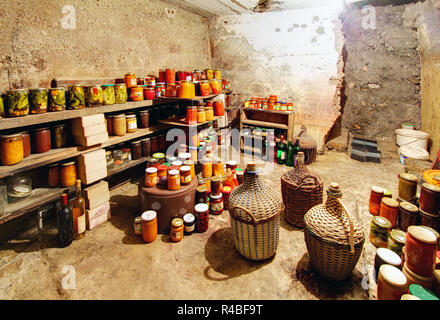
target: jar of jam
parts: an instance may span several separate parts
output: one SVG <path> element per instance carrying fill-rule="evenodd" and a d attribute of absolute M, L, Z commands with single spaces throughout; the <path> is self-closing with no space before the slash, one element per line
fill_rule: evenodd
<path fill-rule="evenodd" d="M 142 237 L 145 242 L 150 243 L 156 240 L 158 230 L 157 223 L 157 214 L 154 210 L 150 210 L 145 212 L 141 215 L 142 223 Z"/>
<path fill-rule="evenodd" d="M 428 289 L 432 288 L 433 281 L 433 277 L 424 277 L 420 276 L 413 272 L 409 269 L 406 263 L 404 263 L 403 266 L 402 271 L 407 279 L 407 281 L 409 285 L 416 284 L 422 285 L 424 287 Z"/>
<path fill-rule="evenodd" d="M 209 158 L 204 158 L 202 162 L 202 174 L 203 178 L 211 178 L 212 176 L 213 171 L 212 168 L 212 160 Z"/>
<path fill-rule="evenodd" d="M 141 216 L 139 216 L 134 219 L 134 234 L 137 235 L 142 235 L 142 220 Z"/>
<path fill-rule="evenodd" d="M 166 82 L 166 70 L 164 69 L 159 69 L 159 73 L 158 82 Z"/>
<path fill-rule="evenodd" d="M 428 278 L 432 277 L 435 264 L 435 259 L 437 248 L 437 240 L 434 234 L 428 230 L 425 229 L 418 226 L 409 226 L 406 236 L 405 253 L 405 262 L 408 269 L 419 276 Z"/>
<path fill-rule="evenodd" d="M 196 231 L 200 233 L 204 232 L 208 229 L 209 223 L 209 208 L 207 204 L 205 203 L 199 203 L 195 205 L 196 229 Z"/>
<path fill-rule="evenodd" d="M 166 136 L 163 134 L 158 137 L 158 145 L 159 151 L 164 152 L 166 151 L 167 147 L 166 140 Z"/>
<path fill-rule="evenodd" d="M 377 186 L 373 186 L 371 189 L 370 193 L 369 206 L 369 212 L 373 215 L 379 215 L 380 208 L 382 197 L 383 199 L 384 189 L 382 188 Z"/>
<path fill-rule="evenodd" d="M 142 86 L 146 85 L 145 84 L 145 77 L 138 77 L 137 80 L 137 85 Z"/>
<path fill-rule="evenodd" d="M 132 160 L 137 160 L 141 158 L 142 158 L 141 142 L 140 141 L 136 141 L 131 143 L 131 146 Z"/>
<path fill-rule="evenodd" d="M 380 247 L 387 248 L 388 244 L 388 235 L 389 231 L 391 228 L 391 223 L 386 218 L 379 216 L 374 216 L 371 221 L 369 239 L 372 244 L 377 247 Z"/>
<path fill-rule="evenodd" d="M 195 171 L 195 165 L 193 161 L 191 160 L 185 160 L 183 164 L 185 166 L 191 167 L 190 168 L 190 170 L 191 180 L 195 179 L 196 176 Z"/>
<path fill-rule="evenodd" d="M 204 107 L 200 106 L 197 109 L 197 123 L 203 123 L 207 121 L 206 118 L 206 112 Z"/>
<path fill-rule="evenodd" d="M 238 185 L 240 185 L 244 183 L 244 171 L 242 169 L 238 168 L 234 171 L 236 171 L 236 174 Z"/>
<path fill-rule="evenodd" d="M 136 115 L 132 114 L 128 114 L 127 116 L 126 114 L 126 131 L 127 133 L 131 133 L 136 132 L 137 128 L 137 122 Z"/>
<path fill-rule="evenodd" d="M 154 187 L 157 185 L 158 181 L 158 175 L 157 173 L 158 169 L 153 167 L 150 167 L 146 169 L 145 182 L 145 186 L 148 187 Z"/>
<path fill-rule="evenodd" d="M 394 229 L 390 232 L 388 239 L 388 248 L 400 256 L 401 255 L 403 246 L 405 245 L 406 233 L 400 230 Z"/>
<path fill-rule="evenodd" d="M 151 156 L 151 142 L 150 138 L 146 138 L 142 140 L 141 141 L 142 155 L 143 157 L 147 157 Z"/>
<path fill-rule="evenodd" d="M 158 152 L 159 150 L 159 143 L 158 136 L 153 136 L 155 137 L 151 137 L 151 153 L 153 154 Z"/>
<path fill-rule="evenodd" d="M 49 128 L 41 128 L 33 131 L 32 136 L 32 141 L 33 153 L 43 153 L 49 151 L 51 148 L 51 134 Z"/>
<path fill-rule="evenodd" d="M 214 215 L 219 215 L 223 213 L 223 198 L 222 193 L 216 194 L 211 193 L 210 196 L 210 213 Z"/>
<path fill-rule="evenodd" d="M 403 201 L 399 205 L 399 221 L 398 225 L 400 229 L 406 232 L 408 227 L 412 225 L 417 225 L 418 218 L 419 214 L 419 209 L 414 205 L 408 202 Z"/>
<path fill-rule="evenodd" d="M 191 168 L 188 166 L 182 166 L 180 169 L 180 181 L 181 185 L 185 186 L 190 184 L 192 180 L 191 177 Z"/>
<path fill-rule="evenodd" d="M 142 101 L 144 100 L 143 91 L 143 87 L 141 86 L 136 86 L 131 88 L 130 89 L 130 100 L 133 101 Z"/>
<path fill-rule="evenodd" d="M 207 106 L 205 107 L 206 117 L 206 121 L 210 121 L 214 120 L 214 111 L 213 107 Z"/>
<path fill-rule="evenodd" d="M 203 180 L 203 185 L 199 185 L 196 190 L 195 201 L 196 204 L 201 203 L 206 203 L 208 202 L 207 195 L 207 189 L 205 185 Z M 200 183 L 200 180 L 199 181 Z"/>
<path fill-rule="evenodd" d="M 423 211 L 420 208 L 420 225 L 428 226 L 429 227 L 435 230 L 440 230 L 440 216 L 436 215 L 433 215 Z"/>
<path fill-rule="evenodd" d="M 420 206 L 420 210 L 426 213 L 433 215 L 439 215 L 440 205 L 440 187 L 436 186 L 432 184 L 424 183 L 421 188 L 419 202 Z"/>
<path fill-rule="evenodd" d="M 180 180 L 179 171 L 177 170 L 169 170 L 168 175 L 168 180 L 167 182 L 169 191 L 170 190 L 179 190 L 180 188 Z"/>
<path fill-rule="evenodd" d="M 185 235 L 191 235 L 195 230 L 195 217 L 192 213 L 188 213 L 183 216 L 184 226 L 184 231 Z"/>
<path fill-rule="evenodd" d="M 391 222 L 391 227 L 393 228 L 397 225 L 399 210 L 399 203 L 395 200 L 388 198 L 384 197 L 381 201 L 381 205 L 379 215 L 387 219 Z"/>
<path fill-rule="evenodd" d="M 407 280 L 404 274 L 400 270 L 393 266 L 389 265 L 382 265 L 379 270 L 377 285 L 377 294 L 378 300 L 400 300 L 401 296 L 406 293 L 408 289 Z"/>
<path fill-rule="evenodd" d="M 58 187 L 60 184 L 60 168 L 59 164 L 53 164 L 48 167 L 48 186 L 51 188 Z"/>
<path fill-rule="evenodd" d="M 224 186 L 221 191 L 222 191 L 224 207 L 225 210 L 229 210 L 228 202 L 230 195 L 233 190 L 234 189 L 230 186 Z"/>
<path fill-rule="evenodd" d="M 411 174 L 407 173 L 401 173 L 399 176 L 398 192 L 398 196 L 399 198 L 407 201 L 411 201 L 415 198 L 417 189 L 417 177 Z"/>
<path fill-rule="evenodd" d="M 77 176 L 76 166 L 75 162 L 68 162 L 60 165 L 60 180 L 62 187 L 71 187 L 71 186 L 75 185 Z"/>
<path fill-rule="evenodd" d="M 192 124 L 196 124 L 197 122 L 197 107 L 195 106 L 188 106 L 186 112 L 186 120 L 187 124 L 191 125 Z"/>
<path fill-rule="evenodd" d="M 170 237 L 173 242 L 178 242 L 182 240 L 183 239 L 184 231 L 184 224 L 183 219 L 179 218 L 175 218 L 171 220 Z"/>
<path fill-rule="evenodd" d="M 119 136 L 124 136 L 127 132 L 127 127 L 126 118 L 125 114 L 121 114 L 117 115 L 114 115 L 112 119 L 113 129 L 113 131 L 114 135 Z"/>
<path fill-rule="evenodd" d="M 127 73 L 124 78 L 125 82 L 126 88 L 129 89 L 133 87 L 137 86 L 137 79 L 135 74 L 133 73 Z"/>
<path fill-rule="evenodd" d="M 155 90 L 154 85 L 149 85 L 143 88 L 144 101 L 145 100 L 154 100 L 156 98 L 156 94 Z"/>
<path fill-rule="evenodd" d="M 149 112 L 148 110 L 144 110 L 139 112 L 140 118 L 140 122 L 141 128 L 148 128 L 149 126 Z"/>
<path fill-rule="evenodd" d="M 63 148 L 67 146 L 69 130 L 68 132 L 68 126 L 65 124 L 61 124 L 63 125 L 59 125 L 52 127 L 52 146 L 55 148 Z"/>
<path fill-rule="evenodd" d="M 157 168 L 158 170 L 159 185 L 165 186 L 167 185 L 168 177 L 168 173 L 169 167 L 165 165 L 161 165 Z"/>
<path fill-rule="evenodd" d="M 228 169 L 235 170 L 237 167 L 237 161 L 233 160 L 231 160 L 226 163 L 226 168 Z"/>
<path fill-rule="evenodd" d="M 113 127 L 113 116 L 111 115 L 109 116 L 107 116 L 106 119 L 107 127 L 107 131 L 109 136 L 114 136 Z"/>
<path fill-rule="evenodd" d="M 24 157 L 23 135 L 20 133 L 16 134 L 8 135 L 0 135 L 0 158 L 3 165 L 13 165 L 22 161 Z"/>
<path fill-rule="evenodd" d="M 214 109 L 214 115 L 217 116 L 224 116 L 224 112 L 225 112 L 223 101 L 215 101 L 213 105 Z"/>
<path fill-rule="evenodd" d="M 211 178 L 211 192 L 216 195 L 221 194 L 222 184 L 221 178 L 217 176 L 215 176 Z"/>
<path fill-rule="evenodd" d="M 376 279 L 381 266 L 385 264 L 391 265 L 397 268 L 401 269 L 402 267 L 402 261 L 399 255 L 396 254 L 396 253 L 389 249 L 385 248 L 378 248 L 375 255 L 374 262 L 374 268 L 376 272 Z"/>
<path fill-rule="evenodd" d="M 168 83 L 175 83 L 175 80 L 176 78 L 174 69 L 166 69 L 165 72 L 165 82 Z"/>
<path fill-rule="evenodd" d="M 26 131 L 21 133 L 23 137 L 23 157 L 27 157 L 30 155 L 31 151 L 31 147 L 30 136 L 29 132 Z"/>

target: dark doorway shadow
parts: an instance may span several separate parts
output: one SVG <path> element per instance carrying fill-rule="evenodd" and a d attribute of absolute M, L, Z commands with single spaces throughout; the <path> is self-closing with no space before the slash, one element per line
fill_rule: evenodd
<path fill-rule="evenodd" d="M 296 267 L 296 278 L 303 284 L 307 291 L 319 299 L 326 300 L 349 299 L 348 295 L 354 291 L 355 286 L 360 286 L 363 276 L 356 268 L 348 279 L 341 281 L 332 281 L 320 275 L 313 267 L 310 262 L 309 254 L 306 252 L 301 258 Z"/>
<path fill-rule="evenodd" d="M 217 281 L 223 281 L 238 277 L 242 275 L 251 273 L 261 268 L 271 262 L 274 258 L 274 256 L 267 260 L 259 261 L 252 261 L 245 258 L 235 249 L 232 228 L 222 228 L 213 233 L 207 241 L 205 248 L 205 256 L 209 264 L 209 266 L 205 268 L 204 275 L 208 280 Z M 216 275 L 215 272 L 222 274 L 223 276 Z"/>

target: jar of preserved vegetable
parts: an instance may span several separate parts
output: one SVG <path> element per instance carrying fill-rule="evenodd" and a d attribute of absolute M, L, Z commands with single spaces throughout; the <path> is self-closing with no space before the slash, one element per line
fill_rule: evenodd
<path fill-rule="evenodd" d="M 139 112 L 140 118 L 140 122 L 141 128 L 148 128 L 149 126 L 149 112 L 148 110 L 144 110 Z"/>
<path fill-rule="evenodd" d="M 119 104 L 126 103 L 128 98 L 128 95 L 126 85 L 123 83 L 119 83 L 114 85 L 115 97 L 115 104 Z"/>
<path fill-rule="evenodd" d="M 80 109 L 86 108 L 85 107 L 85 95 L 83 86 L 79 85 L 72 85 L 68 87 L 67 98 L 67 108 L 71 110 Z"/>
<path fill-rule="evenodd" d="M 146 138 L 142 140 L 141 141 L 142 155 L 143 157 L 147 157 L 151 156 L 151 143 L 150 138 Z"/>
<path fill-rule="evenodd" d="M 126 87 L 128 89 L 137 86 L 137 79 L 135 74 L 133 73 L 127 73 L 124 78 Z"/>
<path fill-rule="evenodd" d="M 387 248 L 388 244 L 388 235 L 389 231 L 391 228 L 391 222 L 387 219 L 383 217 L 379 216 L 373 216 L 371 222 L 369 238 L 370 241 L 374 246 L 379 247 Z"/>
<path fill-rule="evenodd" d="M 207 121 L 206 118 L 206 111 L 204 107 L 200 106 L 197 109 L 197 121 L 198 123 L 202 123 Z"/>
<path fill-rule="evenodd" d="M 0 95 L 0 119 L 4 118 L 5 117 L 4 104 L 3 98 L 1 93 Z"/>
<path fill-rule="evenodd" d="M 23 137 L 21 133 L 17 133 L 19 134 L 5 135 L 0 136 L 0 158 L 3 165 L 12 165 L 18 163 L 22 161 L 24 156 Z"/>
<path fill-rule="evenodd" d="M 51 148 L 51 134 L 49 128 L 41 128 L 33 131 L 32 136 L 32 146 L 34 153 L 43 153 L 49 151 Z"/>
<path fill-rule="evenodd" d="M 214 110 L 212 106 L 207 106 L 205 107 L 206 117 L 206 121 L 210 121 L 214 120 Z"/>
<path fill-rule="evenodd" d="M 37 88 L 35 89 L 30 89 L 29 91 L 30 113 L 33 114 L 40 114 L 45 113 L 47 112 L 48 104 L 48 90 L 44 88 Z"/>
<path fill-rule="evenodd" d="M 394 252 L 398 255 L 401 256 L 403 246 L 405 245 L 406 233 L 400 230 L 394 229 L 390 232 L 388 239 L 388 249 L 392 250 Z"/>
<path fill-rule="evenodd" d="M 24 157 L 28 157 L 30 155 L 31 151 L 31 147 L 30 136 L 29 132 L 26 131 L 21 133 L 23 137 L 23 155 Z"/>
<path fill-rule="evenodd" d="M 142 101 L 144 100 L 143 93 L 143 87 L 141 86 L 135 86 L 137 87 L 132 87 L 130 90 L 130 100 L 133 101 Z"/>
<path fill-rule="evenodd" d="M 103 95 L 103 105 L 111 105 L 115 104 L 115 89 L 113 84 L 109 84 L 105 85 L 102 85 Z"/>
<path fill-rule="evenodd" d="M 136 115 L 132 114 L 127 114 L 126 117 L 126 121 L 127 133 L 131 133 L 136 132 L 137 128 L 137 120 Z"/>
<path fill-rule="evenodd" d="M 210 84 L 211 88 L 213 94 L 218 94 L 222 92 L 222 85 L 221 81 L 217 79 L 212 79 L 214 80 L 210 80 Z"/>
<path fill-rule="evenodd" d="M 174 242 L 178 242 L 182 240 L 183 239 L 184 231 L 184 224 L 183 219 L 179 218 L 175 218 L 171 221 L 170 236 L 171 240 Z"/>
<path fill-rule="evenodd" d="M 59 164 L 53 164 L 48 167 L 48 186 L 52 188 L 57 187 L 60 185 L 60 168 Z"/>
<path fill-rule="evenodd" d="M 114 161 L 112 155 L 112 151 L 106 151 L 106 156 L 107 168 L 110 169 L 114 167 Z"/>
<path fill-rule="evenodd" d="M 151 100 L 155 99 L 156 95 L 155 91 L 154 86 L 148 85 L 147 86 L 143 88 L 143 93 L 145 101 L 146 100 Z"/>
<path fill-rule="evenodd" d="M 55 148 L 63 148 L 67 146 L 68 138 L 68 127 L 65 123 L 60 125 L 54 126 L 52 129 L 52 146 Z"/>
<path fill-rule="evenodd" d="M 28 115 L 29 111 L 29 104 L 28 93 L 26 89 L 18 89 L 16 90 L 11 90 L 7 91 L 7 98 L 6 103 L 7 115 L 10 117 L 16 117 Z"/>
<path fill-rule="evenodd" d="M 62 187 L 69 187 L 75 185 L 77 173 L 76 169 L 76 165 L 75 162 L 69 162 L 61 164 L 60 173 L 60 179 Z"/>
<path fill-rule="evenodd" d="M 65 88 L 50 88 L 49 91 L 48 107 L 50 112 L 63 111 L 66 109 L 66 92 Z"/>
<path fill-rule="evenodd" d="M 88 106 L 92 106 L 101 105 L 103 104 L 103 91 L 101 86 L 97 85 L 96 86 L 92 86 L 88 87 L 87 94 L 87 98 Z"/>
<path fill-rule="evenodd" d="M 113 116 L 112 120 L 113 126 L 113 131 L 114 135 L 119 136 L 124 136 L 127 132 L 127 127 L 126 118 L 125 114 L 121 114 Z"/>
<path fill-rule="evenodd" d="M 123 157 L 123 162 L 126 163 L 132 160 L 131 151 L 131 149 L 129 148 L 124 148 L 122 149 Z"/>
<path fill-rule="evenodd" d="M 132 160 L 137 160 L 141 158 L 142 157 L 141 142 L 139 141 L 134 141 L 136 142 L 132 142 L 131 144 Z"/>
<path fill-rule="evenodd" d="M 112 153 L 113 157 L 114 165 L 118 166 L 123 164 L 123 154 L 122 150 L 118 149 L 119 150 L 114 150 Z"/>
<path fill-rule="evenodd" d="M 220 80 L 222 79 L 222 75 L 221 70 L 214 70 L 214 79 L 218 79 Z"/>

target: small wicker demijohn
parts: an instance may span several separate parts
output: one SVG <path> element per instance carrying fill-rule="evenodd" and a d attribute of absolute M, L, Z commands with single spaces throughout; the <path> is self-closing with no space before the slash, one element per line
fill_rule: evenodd
<path fill-rule="evenodd" d="M 305 158 L 304 163 L 307 165 L 315 161 L 316 161 L 317 149 L 317 144 L 315 140 L 308 134 L 307 135 L 307 130 L 305 125 L 302 125 L 300 132 L 298 134 L 300 149 L 304 152 Z"/>
<path fill-rule="evenodd" d="M 231 220 L 231 225 L 234 237 L 234 244 L 238 252 L 246 258 L 255 261 L 268 259 L 276 253 L 279 241 L 280 214 L 284 207 L 281 198 L 278 194 L 262 183 L 257 170 L 255 162 L 249 162 L 245 174 L 245 179 L 243 184 L 234 189 L 230 195 L 228 203 Z"/>
<path fill-rule="evenodd" d="M 365 239 L 364 234 L 359 224 L 356 219 L 352 217 L 347 209 L 340 199 L 342 194 L 337 183 L 332 183 L 327 191 L 327 200 L 325 204 L 321 204 L 314 207 L 309 210 L 304 217 L 305 226 L 304 230 L 305 240 L 311 263 L 315 270 L 323 276 L 331 280 L 344 280 L 350 276 L 357 263 L 361 253 Z"/>
<path fill-rule="evenodd" d="M 297 156 L 298 162 L 298 166 L 295 168 L 284 173 L 281 177 L 281 187 L 283 202 L 285 206 L 285 217 L 288 222 L 293 225 L 302 228 L 304 227 L 304 216 L 309 209 L 323 202 L 323 181 L 317 174 L 308 169 L 304 163 L 304 152 L 299 152 Z"/>

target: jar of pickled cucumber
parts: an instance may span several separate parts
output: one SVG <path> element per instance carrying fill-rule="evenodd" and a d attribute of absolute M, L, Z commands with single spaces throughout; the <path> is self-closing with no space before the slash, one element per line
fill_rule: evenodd
<path fill-rule="evenodd" d="M 67 108 L 71 110 L 80 109 L 86 108 L 85 107 L 85 98 L 84 87 L 80 85 L 72 85 L 68 87 L 67 96 Z"/>
<path fill-rule="evenodd" d="M 60 111 L 64 111 L 66 108 L 66 92 L 65 88 L 50 88 L 49 91 L 48 108 L 50 112 Z"/>
<path fill-rule="evenodd" d="M 87 91 L 87 96 L 88 106 L 91 106 L 102 105 L 103 101 L 103 96 L 102 87 L 98 85 L 94 86 L 90 86 Z"/>
<path fill-rule="evenodd" d="M 48 90 L 44 88 L 37 88 L 35 89 L 30 89 L 29 91 L 30 113 L 33 114 L 40 114 L 45 113 L 47 112 L 48 104 Z"/>
<path fill-rule="evenodd" d="M 117 104 L 126 103 L 128 98 L 127 89 L 125 83 L 117 83 L 119 84 L 115 84 L 114 88 L 115 94 L 115 103 Z"/>
<path fill-rule="evenodd" d="M 28 93 L 26 89 L 17 89 L 15 90 L 8 90 L 7 93 L 6 108 L 7 106 L 7 113 L 9 117 L 18 117 L 28 115 L 29 111 L 29 104 Z"/>
<path fill-rule="evenodd" d="M 3 96 L 0 93 L 0 119 L 1 119 L 5 117 L 4 106 Z"/>
<path fill-rule="evenodd" d="M 115 102 L 115 91 L 114 86 L 113 84 L 109 84 L 107 85 L 102 85 L 103 93 L 103 105 L 113 105 Z"/>

